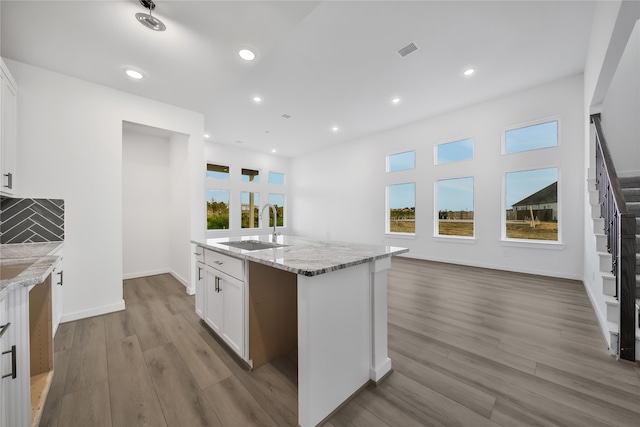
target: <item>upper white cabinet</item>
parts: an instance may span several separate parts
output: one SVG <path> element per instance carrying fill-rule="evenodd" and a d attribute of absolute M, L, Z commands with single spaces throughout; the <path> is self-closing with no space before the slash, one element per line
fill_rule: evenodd
<path fill-rule="evenodd" d="M 17 116 L 17 86 L 14 80 L 4 62 L 0 58 L 0 77 L 1 81 L 0 98 L 0 152 L 1 156 L 0 163 L 0 193 L 11 195 L 15 194 L 16 180 L 16 140 Z"/>

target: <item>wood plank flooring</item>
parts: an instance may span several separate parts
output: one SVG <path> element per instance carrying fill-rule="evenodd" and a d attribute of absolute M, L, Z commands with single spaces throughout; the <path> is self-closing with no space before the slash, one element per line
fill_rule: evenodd
<path fill-rule="evenodd" d="M 592 308 L 581 282 L 399 258 L 394 258 L 389 275 L 389 352 L 395 371 L 377 386 L 367 387 L 324 423 L 331 427 L 350 426 L 631 426 L 640 426 L 640 366 L 610 357 Z M 62 324 L 55 339 L 55 373 L 40 425 L 65 427 L 84 426 L 296 426 L 297 404 L 295 355 L 281 358 L 252 372 L 245 371 L 195 315 L 193 297 L 184 294 L 184 287 L 168 274 L 124 281 L 125 311 Z"/>

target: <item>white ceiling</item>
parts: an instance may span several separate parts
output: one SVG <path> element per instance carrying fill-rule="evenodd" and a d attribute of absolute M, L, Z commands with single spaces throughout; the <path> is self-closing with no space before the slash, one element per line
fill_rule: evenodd
<path fill-rule="evenodd" d="M 470 1 L 179 1 L 157 0 L 154 15 L 166 23 L 167 31 L 159 33 L 145 28 L 134 19 L 135 13 L 147 11 L 136 0 L 44 1 L 1 1 L 1 56 L 204 113 L 206 130 L 214 141 L 267 152 L 277 148 L 277 154 L 292 157 L 337 144 L 578 73 L 583 72 L 595 2 L 591 1 Z M 123 66 L 133 66 L 145 71 L 146 79 L 134 82 L 122 74 Z M 238 49 L 250 46 L 258 55 L 254 62 L 245 62 L 237 56 Z M 403 59 L 396 51 L 413 41 L 419 49 Z M 478 70 L 473 78 L 464 78 L 461 72 L 471 66 Z M 259 105 L 251 100 L 256 94 L 264 99 Z M 389 100 L 397 95 L 402 101 L 395 106 Z"/>

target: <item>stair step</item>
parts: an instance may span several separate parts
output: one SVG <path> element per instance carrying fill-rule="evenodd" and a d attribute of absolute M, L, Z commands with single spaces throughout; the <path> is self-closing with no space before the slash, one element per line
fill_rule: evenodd
<path fill-rule="evenodd" d="M 628 202 L 626 204 L 628 211 L 638 217 L 640 216 L 640 202 Z"/>
<path fill-rule="evenodd" d="M 619 180 L 620 184 L 622 188 L 640 188 L 640 177 L 620 177 Z"/>
<path fill-rule="evenodd" d="M 640 188 L 623 188 L 623 190 L 622 190 L 624 198 L 627 203 L 630 202 L 640 202 Z"/>

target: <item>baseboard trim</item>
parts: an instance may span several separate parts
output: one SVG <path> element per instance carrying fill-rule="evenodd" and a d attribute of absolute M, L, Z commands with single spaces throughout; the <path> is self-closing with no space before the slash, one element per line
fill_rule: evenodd
<path fill-rule="evenodd" d="M 184 286 L 188 295 L 194 295 L 195 293 L 195 289 L 191 288 L 189 285 L 189 281 L 178 274 L 175 271 L 171 270 L 168 272 L 179 282 Z"/>
<path fill-rule="evenodd" d="M 400 257 L 429 261 L 458 265 L 488 269 L 493 270 L 504 271 L 549 277 L 582 281 L 583 277 L 579 275 L 563 274 L 551 273 L 547 271 L 543 271 L 532 269 L 527 269 L 511 268 L 504 266 L 499 266 L 488 264 L 468 262 L 462 262 L 459 260 L 454 260 L 418 255 L 408 252 L 410 253 L 398 255 Z"/>
<path fill-rule="evenodd" d="M 157 270 L 147 271 L 134 273 L 124 274 L 123 276 L 123 280 L 134 279 L 142 277 L 150 276 L 169 273 L 173 274 L 171 270 L 169 269 L 159 269 Z"/>
<path fill-rule="evenodd" d="M 114 304 L 98 307 L 91 309 L 62 315 L 60 319 L 60 323 L 64 323 L 87 318 L 106 314 L 119 311 L 125 310 L 125 304 L 124 299 L 119 302 Z"/>

